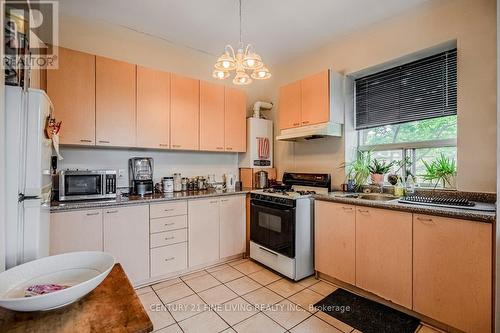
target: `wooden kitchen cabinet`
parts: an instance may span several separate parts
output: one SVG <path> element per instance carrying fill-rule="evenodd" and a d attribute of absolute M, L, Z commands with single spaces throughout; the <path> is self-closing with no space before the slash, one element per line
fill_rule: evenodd
<path fill-rule="evenodd" d="M 356 207 L 356 286 L 371 292 L 383 298 L 408 308 L 412 308 L 412 214 L 402 212 L 364 207 Z"/>
<path fill-rule="evenodd" d="M 72 211 L 53 213 L 50 216 L 50 255 L 53 255 L 77 251 L 103 251 L 103 218 L 101 210 L 86 210 L 84 211 Z"/>
<path fill-rule="evenodd" d="M 245 242 L 246 223 L 245 202 L 245 195 L 237 195 L 233 196 L 228 196 L 220 198 L 220 245 L 219 250 L 221 259 L 244 253 L 246 245 Z"/>
<path fill-rule="evenodd" d="M 237 89 L 226 87 L 225 90 L 225 114 L 224 118 L 225 146 L 225 150 L 231 152 L 246 152 L 246 96 L 244 92 Z"/>
<path fill-rule="evenodd" d="M 137 96 L 136 147 L 147 148 L 166 149 L 170 147 L 170 73 L 148 68 L 141 66 L 137 66 Z"/>
<path fill-rule="evenodd" d="M 492 290 L 492 224 L 470 221 L 415 214 L 413 218 L 413 239 L 414 243 L 413 260 L 413 310 L 466 332 L 491 332 L 492 308 L 491 300 Z"/>
<path fill-rule="evenodd" d="M 199 150 L 199 100 L 200 96 L 199 91 L 199 80 L 189 78 L 175 74 L 171 74 L 171 102 L 170 135 L 170 143 L 172 149 L 189 150 Z"/>
<path fill-rule="evenodd" d="M 109 253 L 115 257 L 117 262 L 121 263 L 126 273 L 133 284 L 148 279 L 150 269 L 149 264 L 150 260 L 149 255 L 150 250 L 149 237 L 149 205 L 133 206 L 103 209 L 104 231 L 104 252 Z"/>
<path fill-rule="evenodd" d="M 200 81 L 200 150 L 211 151 L 224 151 L 224 141 L 225 137 L 224 132 L 224 86 L 203 81 Z"/>
<path fill-rule="evenodd" d="M 356 234 L 355 206 L 323 201 L 315 201 L 315 270 L 328 275 L 344 282 L 354 285 L 355 281 L 356 261 L 355 262 L 356 244 Z"/>
<path fill-rule="evenodd" d="M 286 85 L 280 88 L 279 103 L 279 125 L 280 129 L 286 129 L 295 127 L 299 127 L 301 124 L 301 81 L 297 81 Z"/>
<path fill-rule="evenodd" d="M 301 81 L 301 126 L 309 125 L 327 122 L 330 120 L 330 94 L 329 75 L 329 71 L 327 70 L 307 77 Z"/>
<path fill-rule="evenodd" d="M 219 212 L 220 202 L 218 198 L 192 200 L 188 201 L 188 257 L 189 267 L 195 267 L 217 261 L 220 258 L 219 253 L 219 222 L 220 214 Z"/>
<path fill-rule="evenodd" d="M 96 61 L 96 145 L 109 146 L 134 147 L 136 142 L 135 138 L 136 130 L 136 66 L 131 64 L 111 59 L 97 56 Z"/>
<path fill-rule="evenodd" d="M 58 70 L 47 70 L 47 92 L 54 106 L 54 111 L 58 121 L 62 121 L 62 125 L 60 135 L 60 144 L 85 145 L 95 145 L 95 56 L 93 55 L 60 47 L 59 49 Z"/>

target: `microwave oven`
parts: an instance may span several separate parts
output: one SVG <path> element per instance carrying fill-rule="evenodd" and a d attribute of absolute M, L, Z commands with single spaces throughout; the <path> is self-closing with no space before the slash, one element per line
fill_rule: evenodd
<path fill-rule="evenodd" d="M 59 201 L 85 200 L 106 199 L 111 199 L 116 198 L 116 170 L 60 170 L 58 179 Z"/>

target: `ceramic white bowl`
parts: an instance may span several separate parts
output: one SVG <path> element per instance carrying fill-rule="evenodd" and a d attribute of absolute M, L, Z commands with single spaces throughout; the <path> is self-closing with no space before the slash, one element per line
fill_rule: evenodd
<path fill-rule="evenodd" d="M 9 309 L 17 311 L 41 311 L 55 309 L 73 303 L 93 290 L 102 282 L 112 269 L 115 263 L 114 257 L 104 252 L 90 251 L 75 252 L 41 258 L 12 268 L 0 274 L 0 306 Z M 24 297 L 26 288 L 36 284 L 50 284 L 69 285 L 69 288 L 38 296 Z"/>

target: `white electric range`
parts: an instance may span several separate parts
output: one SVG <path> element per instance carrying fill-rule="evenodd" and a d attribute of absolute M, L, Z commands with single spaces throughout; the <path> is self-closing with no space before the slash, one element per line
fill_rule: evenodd
<path fill-rule="evenodd" d="M 250 244 L 250 257 L 255 260 L 294 280 L 299 280 L 313 274 L 314 270 L 313 260 L 314 256 L 313 209 L 312 195 L 316 193 L 328 193 L 331 185 L 331 178 L 329 174 L 294 173 L 285 172 L 283 176 L 282 185 L 268 189 L 251 191 Z"/>

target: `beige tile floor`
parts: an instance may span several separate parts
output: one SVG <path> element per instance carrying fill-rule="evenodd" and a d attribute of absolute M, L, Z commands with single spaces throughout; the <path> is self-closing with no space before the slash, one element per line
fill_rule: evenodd
<path fill-rule="evenodd" d="M 155 333 L 192 332 L 237 332 L 241 333 L 262 332 L 282 332 L 305 333 L 309 332 L 360 333 L 354 328 L 320 311 L 313 309 L 312 305 L 338 288 L 327 282 L 311 277 L 298 282 L 293 282 L 267 269 L 255 262 L 245 259 L 240 259 L 234 261 L 138 289 L 137 293 L 153 323 Z M 428 326 L 422 326 L 417 329 L 417 333 L 435 333 L 440 332 Z"/>

